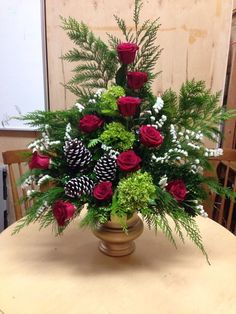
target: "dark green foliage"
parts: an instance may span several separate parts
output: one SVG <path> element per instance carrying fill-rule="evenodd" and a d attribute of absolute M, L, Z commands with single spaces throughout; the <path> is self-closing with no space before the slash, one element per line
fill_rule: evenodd
<path fill-rule="evenodd" d="M 117 68 L 118 62 L 116 54 L 114 51 L 109 49 L 107 45 L 93 34 L 83 22 L 79 23 L 74 19 L 70 17 L 67 20 L 61 17 L 63 24 L 63 28 L 67 33 L 69 37 L 78 47 L 71 50 L 64 55 L 62 58 L 70 62 L 82 62 L 82 64 L 77 65 L 74 70 L 75 74 L 74 76 L 65 86 L 78 96 L 80 100 L 86 100 L 87 96 L 89 96 L 94 89 L 99 88 L 107 88 L 109 81 L 113 80 Z"/>
<path fill-rule="evenodd" d="M 178 95 L 170 89 L 164 93 L 162 97 L 165 103 L 165 107 L 163 111 L 172 123 L 178 125 L 178 127 L 202 132 L 205 136 L 214 141 L 218 140 L 218 136 L 221 134 L 219 126 L 223 122 L 231 117 L 231 118 L 236 115 L 236 111 L 225 111 L 222 107 L 218 105 L 221 93 L 212 94 L 210 90 L 206 88 L 205 82 L 201 81 L 197 81 L 193 80 L 185 82 L 182 86 Z"/>

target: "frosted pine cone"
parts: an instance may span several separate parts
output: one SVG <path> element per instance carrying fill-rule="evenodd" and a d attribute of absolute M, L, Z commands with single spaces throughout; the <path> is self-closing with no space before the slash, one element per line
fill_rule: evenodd
<path fill-rule="evenodd" d="M 117 167 L 115 159 L 107 155 L 104 156 L 100 158 L 100 159 L 95 166 L 94 171 L 99 182 L 112 181 L 114 181 L 115 180 Z"/>
<path fill-rule="evenodd" d="M 90 152 L 79 139 L 73 139 L 65 142 L 65 144 L 63 148 L 64 150 L 64 155 L 65 155 L 68 166 L 73 169 L 80 168 L 84 168 L 91 162 L 92 158 L 92 156 Z"/>
<path fill-rule="evenodd" d="M 65 192 L 66 195 L 73 198 L 78 198 L 85 194 L 89 194 L 91 193 L 94 186 L 94 185 L 93 181 L 86 176 L 83 176 L 79 178 L 74 178 L 68 181 L 64 188 Z"/>

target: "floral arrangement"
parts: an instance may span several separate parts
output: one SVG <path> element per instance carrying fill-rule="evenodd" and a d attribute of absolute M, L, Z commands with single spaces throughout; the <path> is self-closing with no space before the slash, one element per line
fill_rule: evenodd
<path fill-rule="evenodd" d="M 75 75 L 65 87 L 77 95 L 78 101 L 70 110 L 50 112 L 39 111 L 27 114 L 23 119 L 41 131 L 41 136 L 28 146 L 33 151 L 29 164 L 30 171 L 26 173 L 21 182 L 24 187 L 30 187 L 33 182 L 36 188 L 28 190 L 26 200 L 33 200 L 33 205 L 17 226 L 15 232 L 31 222 L 38 221 L 42 228 L 52 224 L 57 234 L 62 232 L 74 218 L 78 216 L 86 204 L 86 214 L 80 222 L 81 226 L 94 226 L 108 222 L 112 216 L 117 216 L 121 225 L 126 232 L 126 221 L 137 211 L 150 227 L 156 230 L 160 228 L 175 246 L 174 230 L 183 242 L 184 240 L 183 230 L 207 257 L 194 216 L 208 217 L 201 204 L 207 197 L 206 186 L 217 193 L 232 197 L 231 191 L 221 186 L 214 178 L 204 177 L 204 169 L 211 169 L 208 157 L 222 155 L 222 149 L 207 149 L 202 141 L 205 136 L 216 142 L 219 135 L 219 124 L 233 114 L 225 111 L 218 104 L 220 93 L 212 94 L 205 86 L 204 82 L 188 81 L 182 85 L 179 94 L 170 89 L 155 97 L 151 89 L 151 83 L 158 73 L 152 73 L 161 50 L 155 43 L 159 26 L 158 21 L 146 21 L 140 26 L 141 0 L 136 0 L 133 19 L 134 29 L 127 28 L 124 19 L 114 16 L 125 38 L 124 42 L 109 33 L 109 46 L 94 35 L 85 24 L 72 19 L 62 19 L 64 28 L 77 47 L 65 54 L 64 59 L 73 62 L 79 62 L 74 71 Z"/>

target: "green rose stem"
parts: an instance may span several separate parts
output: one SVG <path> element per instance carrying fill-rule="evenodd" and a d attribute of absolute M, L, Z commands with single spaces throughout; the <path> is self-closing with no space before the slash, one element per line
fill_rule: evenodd
<path fill-rule="evenodd" d="M 127 116 L 126 118 L 125 116 L 126 126 L 127 130 L 130 131 L 132 129 L 133 125 L 132 123 L 133 117 L 131 117 Z"/>
<path fill-rule="evenodd" d="M 116 84 L 120 86 L 125 87 L 126 85 L 127 70 L 127 66 L 126 64 L 122 64 L 122 65 L 119 69 L 116 74 Z"/>

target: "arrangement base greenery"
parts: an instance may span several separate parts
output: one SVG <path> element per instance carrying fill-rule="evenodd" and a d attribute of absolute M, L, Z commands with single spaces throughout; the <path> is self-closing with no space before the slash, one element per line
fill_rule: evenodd
<path fill-rule="evenodd" d="M 126 223 L 126 233 L 121 226 L 118 219 L 112 218 L 108 223 L 104 224 L 99 224 L 93 229 L 93 233 L 101 240 L 99 243 L 99 250 L 103 253 L 110 256 L 117 257 L 125 256 L 133 253 L 135 249 L 135 245 L 134 240 L 142 234 L 143 230 L 143 223 L 139 216 L 135 213 Z"/>

